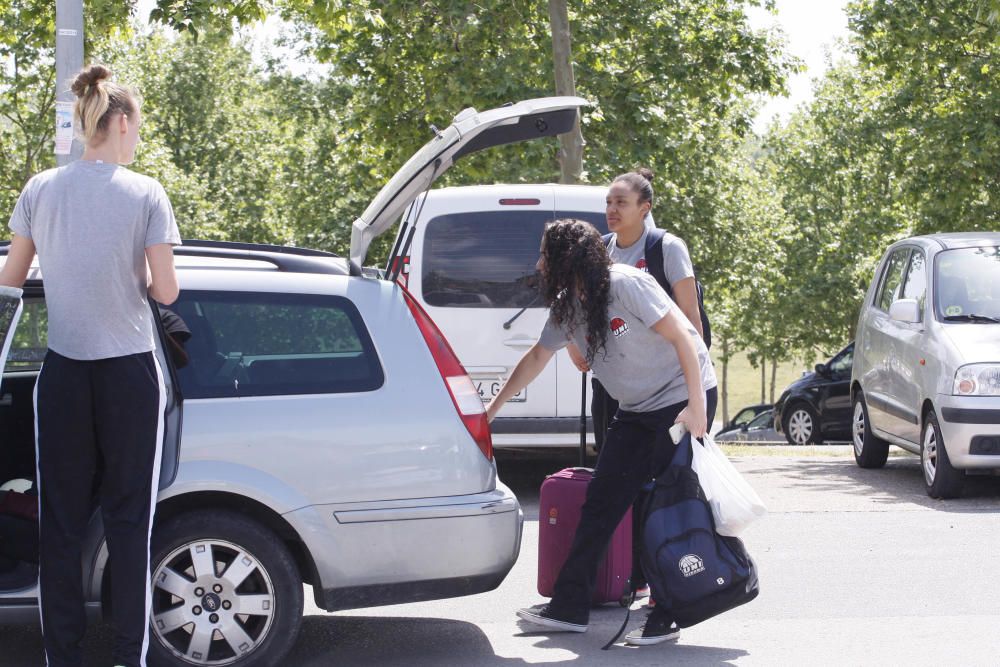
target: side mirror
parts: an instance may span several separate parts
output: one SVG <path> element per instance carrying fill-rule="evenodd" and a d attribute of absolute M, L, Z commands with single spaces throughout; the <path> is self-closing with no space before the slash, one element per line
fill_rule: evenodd
<path fill-rule="evenodd" d="M 740 429 L 741 432 L 747 432 L 749 428 L 749 422 L 741 424 Z"/>
<path fill-rule="evenodd" d="M 890 319 L 906 323 L 918 323 L 921 321 L 919 305 L 916 299 L 900 299 L 892 303 L 889 310 Z"/>
<path fill-rule="evenodd" d="M 814 369 L 816 374 L 822 376 L 827 376 L 829 373 L 829 368 L 826 364 L 822 363 L 816 365 Z"/>

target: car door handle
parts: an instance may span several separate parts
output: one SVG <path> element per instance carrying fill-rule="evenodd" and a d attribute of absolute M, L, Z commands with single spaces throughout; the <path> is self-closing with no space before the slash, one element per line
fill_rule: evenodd
<path fill-rule="evenodd" d="M 518 336 L 516 337 L 510 338 L 503 341 L 503 344 L 509 347 L 520 349 L 524 349 L 529 348 L 538 342 L 538 339 L 525 336 Z"/>
<path fill-rule="evenodd" d="M 8 407 L 12 405 L 12 394 L 4 394 L 0 396 L 0 407 Z"/>

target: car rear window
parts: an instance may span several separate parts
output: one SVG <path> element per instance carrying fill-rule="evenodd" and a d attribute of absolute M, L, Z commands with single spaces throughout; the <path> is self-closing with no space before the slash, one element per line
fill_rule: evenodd
<path fill-rule="evenodd" d="M 180 316 L 191 331 L 191 337 L 183 344 L 191 362 L 177 372 L 185 398 L 205 398 L 334 393 L 369 391 L 379 388 L 385 377 L 359 310 L 347 299 L 337 296 L 194 291 L 185 290 L 171 309 Z"/>
<path fill-rule="evenodd" d="M 439 216 L 428 221 L 425 235 L 421 290 L 423 299 L 430 306 L 470 308 L 508 308 L 545 307 L 538 298 L 536 267 L 542 234 L 546 223 L 556 218 L 573 217 L 603 225 L 597 229 L 606 231 L 603 213 L 558 211 L 504 211 L 466 212 Z"/>

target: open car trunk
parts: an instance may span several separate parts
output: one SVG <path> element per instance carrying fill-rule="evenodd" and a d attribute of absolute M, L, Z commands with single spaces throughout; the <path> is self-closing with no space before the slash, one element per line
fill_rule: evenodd
<path fill-rule="evenodd" d="M 33 504 L 37 509 L 35 428 L 34 389 L 47 349 L 47 314 L 42 286 L 38 280 L 32 280 L 24 287 L 23 306 L 20 318 L 8 339 L 9 348 L 0 386 L 0 507 L 0 594 L 8 594 L 34 586 L 38 571 L 32 560 L 37 561 L 37 519 L 25 517 L 24 508 Z M 167 393 L 167 405 L 164 426 L 163 452 L 159 485 L 161 489 L 170 484 L 176 475 L 179 453 L 181 418 L 181 397 L 177 389 L 176 372 L 161 348 L 155 352 L 163 372 Z M 166 335 L 160 325 L 159 339 Z M 0 347 L 5 342 L 0 335 Z"/>

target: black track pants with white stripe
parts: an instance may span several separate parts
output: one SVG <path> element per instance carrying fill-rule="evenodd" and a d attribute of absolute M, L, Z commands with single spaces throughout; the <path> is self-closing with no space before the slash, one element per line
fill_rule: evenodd
<path fill-rule="evenodd" d="M 80 361 L 67 358 L 49 350 L 36 385 L 36 412 L 40 513 L 39 518 L 41 619 L 48 667 L 79 666 L 82 662 L 80 645 L 85 629 L 82 548 L 95 507 L 100 505 L 109 552 L 112 619 L 115 627 L 114 664 L 136 667 L 144 665 L 148 634 L 149 584 L 149 536 L 158 474 L 163 412 L 163 381 L 152 352 L 92 361 Z"/>

